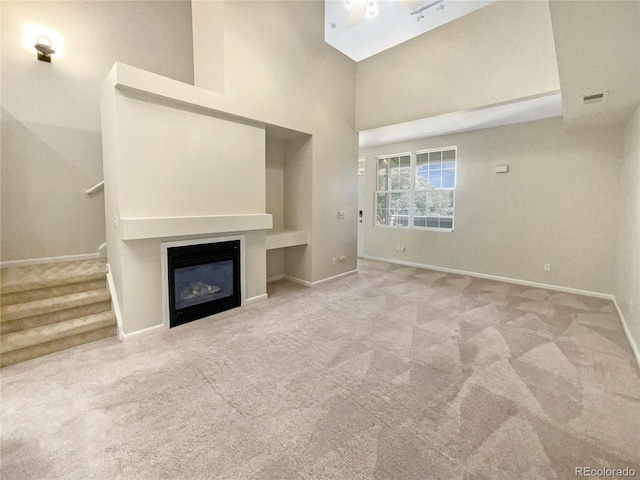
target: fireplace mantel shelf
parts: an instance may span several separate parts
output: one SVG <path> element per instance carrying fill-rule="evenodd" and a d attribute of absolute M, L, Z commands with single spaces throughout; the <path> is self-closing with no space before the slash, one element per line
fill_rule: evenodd
<path fill-rule="evenodd" d="M 119 218 L 119 227 L 121 231 L 122 240 L 138 240 L 154 238 L 167 238 L 193 235 L 238 232 L 257 230 L 266 230 L 272 228 L 272 214 L 239 214 L 237 215 L 220 215 L 140 218 Z"/>

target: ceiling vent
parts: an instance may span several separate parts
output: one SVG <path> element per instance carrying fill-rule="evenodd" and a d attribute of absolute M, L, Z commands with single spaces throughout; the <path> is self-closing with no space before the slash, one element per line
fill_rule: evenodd
<path fill-rule="evenodd" d="M 608 92 L 601 92 L 603 93 L 599 93 L 588 95 L 586 95 L 582 96 L 583 104 L 589 104 L 600 103 L 606 101 L 608 96 Z"/>

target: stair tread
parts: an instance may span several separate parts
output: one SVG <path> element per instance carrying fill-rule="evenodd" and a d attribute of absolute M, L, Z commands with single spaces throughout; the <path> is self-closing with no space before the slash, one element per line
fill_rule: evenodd
<path fill-rule="evenodd" d="M 105 276 L 107 272 L 106 259 L 91 259 L 56 263 L 31 265 L 22 267 L 9 267 L 0 269 L 0 290 L 3 294 L 66 284 L 101 278 Z"/>
<path fill-rule="evenodd" d="M 109 300 L 110 296 L 109 289 L 104 289 L 94 290 L 58 296 L 50 298 L 0 307 L 0 316 L 3 321 L 15 320 L 41 314 L 49 313 L 85 305 Z"/>
<path fill-rule="evenodd" d="M 7 334 L 0 336 L 0 341 L 2 352 L 8 352 L 59 339 L 113 325 L 116 325 L 116 317 L 112 311 L 108 311 L 77 318 Z"/>
<path fill-rule="evenodd" d="M 9 352 L 3 352 L 0 356 L 0 366 L 3 367 L 36 358 L 46 356 L 53 353 L 74 348 L 81 345 L 116 336 L 116 327 L 114 325 L 93 330 L 49 342 L 43 343 Z"/>

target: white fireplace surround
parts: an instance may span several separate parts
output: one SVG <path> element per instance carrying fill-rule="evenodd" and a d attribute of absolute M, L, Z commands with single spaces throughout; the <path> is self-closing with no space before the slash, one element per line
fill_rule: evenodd
<path fill-rule="evenodd" d="M 168 273 L 168 267 L 167 252 L 169 248 L 217 243 L 238 240 L 240 241 L 240 264 L 241 306 L 246 305 L 245 266 L 245 235 L 236 235 L 234 236 L 194 239 L 190 240 L 167 242 L 160 243 L 161 250 L 162 282 L 162 301 L 163 323 L 165 328 L 170 328 L 170 319 Z"/>

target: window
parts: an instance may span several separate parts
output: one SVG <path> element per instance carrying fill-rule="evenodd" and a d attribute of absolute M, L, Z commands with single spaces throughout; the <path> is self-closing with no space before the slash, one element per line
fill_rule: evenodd
<path fill-rule="evenodd" d="M 377 158 L 376 224 L 383 226 L 400 226 L 448 231 L 453 230 L 456 153 L 455 146 L 441 149 L 398 154 Z"/>
<path fill-rule="evenodd" d="M 402 226 L 409 226 L 409 218 L 411 183 L 411 156 L 407 154 L 378 159 L 377 192 L 377 225 Z"/>

